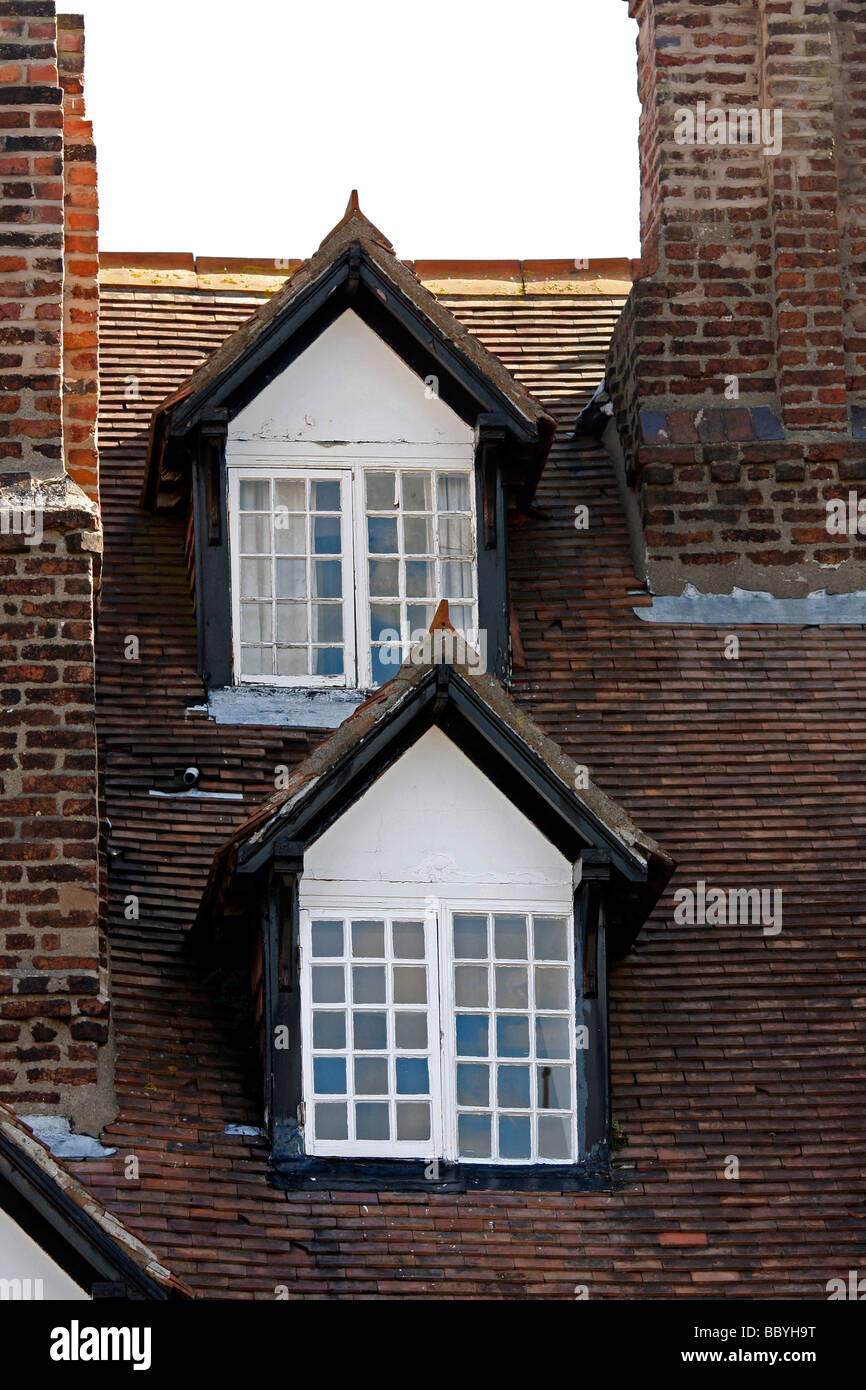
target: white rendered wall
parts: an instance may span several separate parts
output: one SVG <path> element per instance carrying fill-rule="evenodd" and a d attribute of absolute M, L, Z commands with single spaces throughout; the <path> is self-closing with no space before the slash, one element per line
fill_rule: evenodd
<path fill-rule="evenodd" d="M 229 462 L 239 453 L 249 460 L 252 447 L 263 443 L 300 444 L 406 444 L 446 451 L 449 457 L 473 457 L 473 431 L 425 385 L 423 381 L 354 312 L 347 310 L 241 412 L 229 424 L 227 454 Z"/>
<path fill-rule="evenodd" d="M 307 850 L 301 886 L 302 909 L 326 903 L 340 883 L 339 897 L 353 885 L 365 888 L 373 898 L 399 898 L 409 889 L 414 899 L 442 891 L 449 899 L 494 904 L 500 899 L 556 905 L 558 911 L 571 911 L 572 865 L 439 729 L 433 728 L 415 744 L 354 805 Z"/>
<path fill-rule="evenodd" d="M 30 1298 L 35 1299 L 39 1290 L 33 1281 L 42 1280 L 41 1294 L 42 1300 L 87 1300 L 90 1296 L 59 1267 L 45 1252 L 4 1210 L 0 1209 L 0 1279 L 21 1280 L 26 1292 L 26 1281 L 30 1281 Z M 8 1286 L 0 1286 L 0 1300 L 5 1301 L 3 1291 Z"/>

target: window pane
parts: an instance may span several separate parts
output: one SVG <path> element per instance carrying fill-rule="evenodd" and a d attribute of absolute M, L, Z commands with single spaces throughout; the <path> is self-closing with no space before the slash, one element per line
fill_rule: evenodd
<path fill-rule="evenodd" d="M 345 1058 L 326 1058 L 318 1057 L 314 1059 L 313 1072 L 314 1088 L 317 1094 L 346 1094 L 346 1063 Z"/>
<path fill-rule="evenodd" d="M 528 1017 L 515 1015 L 499 1015 L 496 1022 L 497 1048 L 500 1057 L 529 1057 L 529 1040 Z"/>
<path fill-rule="evenodd" d="M 289 647 L 277 648 L 276 654 L 277 668 L 277 674 L 284 676 L 299 677 L 310 674 L 308 647 Z"/>
<path fill-rule="evenodd" d="M 550 1017 L 538 1016 L 536 1020 L 536 1055 L 541 1058 L 569 1058 L 569 1040 L 570 1024 L 569 1019 L 561 1017 Z"/>
<path fill-rule="evenodd" d="M 374 685 L 381 686 L 394 678 L 400 667 L 400 660 L 399 649 L 391 646 L 387 647 L 375 647 L 372 651 L 372 673 Z"/>
<path fill-rule="evenodd" d="M 537 1068 L 537 1104 L 539 1109 L 568 1110 L 571 1106 L 571 1067 L 543 1065 Z"/>
<path fill-rule="evenodd" d="M 401 1095 L 427 1094 L 429 1090 L 428 1062 L 426 1058 L 397 1058 L 396 1065 L 396 1085 L 397 1093 Z"/>
<path fill-rule="evenodd" d="M 488 1056 L 489 1048 L 489 1018 L 485 1015 L 458 1015 L 456 1021 L 457 1052 L 459 1056 Z"/>
<path fill-rule="evenodd" d="M 396 517 L 387 517 L 373 516 L 368 518 L 368 551 L 370 555 L 379 554 L 395 555 L 398 551 L 398 542 L 397 521 Z"/>
<path fill-rule="evenodd" d="M 342 1003 L 345 998 L 345 992 L 344 971 L 342 966 L 312 966 L 312 997 L 314 1002 L 323 1003 Z"/>
<path fill-rule="evenodd" d="M 424 937 L 424 922 L 395 922 L 392 926 L 394 955 L 401 958 L 419 960 L 425 957 Z"/>
<path fill-rule="evenodd" d="M 527 930 L 525 918 L 496 915 L 494 919 L 494 931 L 495 953 L 498 959 L 526 960 L 527 956 Z"/>
<path fill-rule="evenodd" d="M 302 599 L 307 596 L 307 567 L 305 559 L 288 559 L 278 558 L 276 562 L 276 597 L 281 598 L 289 598 Z"/>
<path fill-rule="evenodd" d="M 242 553 L 247 554 L 271 555 L 269 518 L 266 516 L 246 515 L 241 517 L 240 524 L 240 545 Z"/>
<path fill-rule="evenodd" d="M 371 597 L 376 598 L 386 598 L 398 596 L 399 592 L 399 563 L 394 561 L 370 560 L 369 565 L 369 585 Z"/>
<path fill-rule="evenodd" d="M 472 598 L 473 594 L 473 584 L 472 567 L 470 563 L 449 561 L 442 564 L 442 570 L 441 593 L 443 598 L 452 599 Z"/>
<path fill-rule="evenodd" d="M 403 538 L 404 550 L 407 555 L 420 555 L 427 556 L 433 554 L 433 540 L 431 519 L 426 517 L 403 516 Z"/>
<path fill-rule="evenodd" d="M 456 966 L 455 971 L 455 1001 L 458 1007 L 478 1007 L 485 1008 L 488 1004 L 488 971 L 486 966 Z"/>
<path fill-rule="evenodd" d="M 337 676 L 343 673 L 343 652 L 341 648 L 320 648 L 313 651 L 313 673 L 320 676 Z"/>
<path fill-rule="evenodd" d="M 460 1157 L 487 1158 L 491 1156 L 491 1118 L 489 1114 L 463 1113 L 458 1116 L 458 1149 Z"/>
<path fill-rule="evenodd" d="M 317 1138 L 324 1140 L 345 1140 L 348 1136 L 347 1109 L 346 1104 L 324 1103 L 318 1102 L 315 1107 L 315 1125 Z"/>
<path fill-rule="evenodd" d="M 270 507 L 270 483 L 266 480 L 261 481 L 242 481 L 239 486 L 239 503 L 241 511 L 267 511 Z"/>
<path fill-rule="evenodd" d="M 490 1104 L 489 1087 L 489 1066 L 485 1065 L 460 1063 L 457 1067 L 457 1105 L 472 1107 L 484 1107 Z"/>
<path fill-rule="evenodd" d="M 559 1115 L 541 1115 L 538 1119 L 538 1149 L 540 1158 L 550 1160 L 568 1160 L 572 1154 L 572 1136 L 573 1122 L 571 1117 Z"/>
<path fill-rule="evenodd" d="M 495 972 L 496 1004 L 497 1009 L 524 1009 L 528 1007 L 528 972 L 525 967 L 515 966 L 497 966 Z"/>
<path fill-rule="evenodd" d="M 278 603 L 276 607 L 277 641 L 281 644 L 291 644 L 306 643 L 308 636 L 308 609 L 306 603 Z"/>
<path fill-rule="evenodd" d="M 343 633 L 342 605 L 338 603 L 319 603 L 312 605 L 312 637 L 314 642 L 341 642 Z"/>
<path fill-rule="evenodd" d="M 410 598 L 434 596 L 436 591 L 435 578 L 435 566 L 431 561 L 413 561 L 405 562 L 406 588 L 406 595 Z"/>
<path fill-rule="evenodd" d="M 454 954 L 456 959 L 485 959 L 487 955 L 487 917 L 455 913 L 453 921 Z"/>
<path fill-rule="evenodd" d="M 371 639 L 375 642 L 387 634 L 387 641 L 395 640 L 391 634 L 395 634 L 399 638 L 400 628 L 400 604 L 372 603 L 370 607 Z"/>
<path fill-rule="evenodd" d="M 395 508 L 397 504 L 397 497 L 396 474 L 392 471 L 374 472 L 368 471 L 366 475 L 367 510 L 389 510 Z"/>
<path fill-rule="evenodd" d="M 240 574 L 241 598 L 265 598 L 271 596 L 271 559 L 258 559 L 242 558 L 240 562 Z"/>
<path fill-rule="evenodd" d="M 275 505 L 289 512 L 306 512 L 306 483 L 304 479 L 284 479 L 275 481 Z M 241 488 L 248 485 L 242 483 Z"/>
<path fill-rule="evenodd" d="M 356 957 L 375 957 L 381 959 L 385 954 L 385 931 L 384 922 L 380 921 L 353 921 L 351 928 L 352 954 Z"/>
<path fill-rule="evenodd" d="M 356 1127 L 356 1132 L 358 1140 L 374 1140 L 387 1141 L 390 1137 L 389 1104 L 380 1102 L 357 1103 L 355 1107 Z"/>
<path fill-rule="evenodd" d="M 271 643 L 272 639 L 272 607 L 270 603 L 241 603 L 241 640 L 247 642 Z"/>
<path fill-rule="evenodd" d="M 277 512 L 274 518 L 274 549 L 279 554 L 302 556 L 306 554 L 307 548 L 307 538 L 306 521 L 304 517 L 292 515 L 285 512 Z"/>
<path fill-rule="evenodd" d="M 338 561 L 324 561 L 316 560 L 313 565 L 313 596 L 319 598 L 340 598 L 342 594 L 342 564 Z"/>
<path fill-rule="evenodd" d="M 241 650 L 241 672 L 245 675 L 273 675 L 273 654 L 271 648 L 244 646 Z"/>
<path fill-rule="evenodd" d="M 438 511 L 457 512 L 470 512 L 469 478 L 464 475 L 456 474 L 440 473 L 437 478 L 438 498 Z"/>
<path fill-rule="evenodd" d="M 319 921 L 312 924 L 312 949 L 314 957 L 339 957 L 343 955 L 343 923 L 339 921 Z"/>
<path fill-rule="evenodd" d="M 387 1046 L 387 1017 L 384 1012 L 372 1011 L 355 1011 L 353 1015 L 353 1024 L 354 1044 L 357 1049 L 364 1050 L 384 1050 Z"/>
<path fill-rule="evenodd" d="M 356 1058 L 354 1068 L 355 1094 L 374 1095 L 388 1095 L 388 1063 L 386 1058 Z"/>
<path fill-rule="evenodd" d="M 319 1048 L 343 1050 L 346 1046 L 346 1018 L 344 1012 L 325 1011 L 316 1009 L 314 1013 L 313 1020 L 313 1046 Z"/>
<path fill-rule="evenodd" d="M 322 480 L 314 480 L 311 485 L 311 509 L 316 512 L 337 512 L 341 511 L 340 490 L 340 481 Z"/>
<path fill-rule="evenodd" d="M 501 1158 L 516 1160 L 522 1159 L 527 1160 L 531 1157 L 531 1133 L 530 1116 L 499 1115 L 499 1154 Z"/>
<path fill-rule="evenodd" d="M 536 1006 L 542 1009 L 564 1009 L 569 1007 L 568 988 L 568 971 L 566 967 L 543 967 L 536 967 L 535 976 Z"/>
<path fill-rule="evenodd" d="M 564 919 L 540 917 L 534 919 L 535 954 L 536 960 L 555 960 L 564 961 L 568 959 L 567 925 Z"/>
<path fill-rule="evenodd" d="M 440 554 L 443 558 L 452 558 L 461 559 L 472 556 L 472 548 L 471 525 L 469 517 L 452 517 L 441 517 L 439 522 Z"/>
<path fill-rule="evenodd" d="M 341 522 L 339 516 L 316 517 L 313 522 L 313 553 L 319 555 L 339 555 L 341 550 Z"/>
<path fill-rule="evenodd" d="M 426 971 L 423 967 L 417 967 L 395 966 L 393 970 L 394 982 L 394 999 L 397 1004 L 421 1004 L 427 1002 Z"/>
<path fill-rule="evenodd" d="M 432 496 L 431 473 L 408 471 L 404 471 L 402 478 L 403 507 L 405 511 L 432 511 Z"/>
<path fill-rule="evenodd" d="M 378 1003 L 385 1002 L 386 994 L 385 967 L 355 966 L 352 969 L 352 979 L 353 1001 L 357 1003 Z"/>
<path fill-rule="evenodd" d="M 426 1013 L 419 1011 L 399 1012 L 395 1014 L 395 1044 L 398 1049 L 414 1050 L 427 1049 L 427 1024 Z"/>
<path fill-rule="evenodd" d="M 528 1066 L 500 1066 L 498 1067 L 497 1102 L 499 1106 L 515 1109 L 529 1108 L 531 1103 L 530 1078 L 530 1070 Z"/>
<path fill-rule="evenodd" d="M 430 1104 L 421 1102 L 399 1102 L 396 1107 L 397 1117 L 397 1139 L 405 1141 L 426 1141 L 430 1139 L 431 1133 L 431 1125 Z"/>

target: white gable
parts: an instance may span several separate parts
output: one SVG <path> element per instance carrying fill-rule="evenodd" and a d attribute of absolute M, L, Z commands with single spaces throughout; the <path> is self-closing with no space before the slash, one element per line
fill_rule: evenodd
<path fill-rule="evenodd" d="M 0 1299 L 17 1298 L 28 1300 L 86 1300 L 90 1297 L 4 1210 L 0 1209 Z"/>
<path fill-rule="evenodd" d="M 370 885 L 370 892 L 387 891 L 387 886 L 417 885 L 419 893 L 441 883 L 448 892 L 481 897 L 526 891 L 534 898 L 558 903 L 560 911 L 570 909 L 572 867 L 567 860 L 440 729 L 432 728 L 392 765 L 353 806 L 307 850 L 301 886 L 301 906 L 309 906 L 327 897 L 327 885 L 335 881 Z"/>
<path fill-rule="evenodd" d="M 345 311 L 229 424 L 228 444 L 260 441 L 344 443 L 398 443 L 473 446 L 473 432 L 353 311 Z"/>

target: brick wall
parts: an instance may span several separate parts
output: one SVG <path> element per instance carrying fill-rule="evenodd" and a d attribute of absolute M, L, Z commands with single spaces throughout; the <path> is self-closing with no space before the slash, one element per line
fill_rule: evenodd
<path fill-rule="evenodd" d="M 630 13 L 638 19 L 638 82 L 641 101 L 642 271 L 614 336 L 609 366 L 626 481 L 638 498 L 647 571 L 656 592 L 679 592 L 687 581 L 708 592 L 729 592 L 734 585 L 789 595 L 866 588 L 866 539 L 827 530 L 827 502 L 859 488 L 866 499 L 866 316 L 862 309 L 866 215 L 861 104 L 866 71 L 866 14 L 841 0 L 630 0 Z"/>
<path fill-rule="evenodd" d="M 97 294 L 95 157 L 82 97 L 83 31 L 80 18 L 55 20 L 53 3 L 0 3 L 0 265 L 0 781 L 0 1095 L 22 1112 L 57 1111 L 92 1133 L 114 1113 L 109 1041 L 108 963 L 103 925 L 104 865 L 101 853 L 94 691 L 94 629 L 101 547 L 95 443 Z"/>

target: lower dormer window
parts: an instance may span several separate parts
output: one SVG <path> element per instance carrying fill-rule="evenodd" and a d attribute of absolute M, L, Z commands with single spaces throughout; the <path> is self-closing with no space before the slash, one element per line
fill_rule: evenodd
<path fill-rule="evenodd" d="M 465 1163 L 525 1164 L 572 1163 L 576 1160 L 575 991 L 572 915 L 530 910 L 480 911 L 474 906 L 442 903 L 436 912 L 363 915 L 341 912 L 303 912 L 301 924 L 303 1037 L 306 1153 L 313 1155 L 421 1158 L 439 1157 Z"/>
<path fill-rule="evenodd" d="M 452 625 L 473 645 L 478 639 L 476 536 L 472 470 L 464 466 L 357 465 L 319 469 L 234 466 L 229 471 L 229 498 L 234 668 L 236 682 L 269 685 L 373 688 L 390 680 L 413 645 L 427 632 L 439 600 L 448 598 Z"/>

